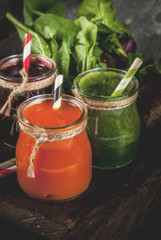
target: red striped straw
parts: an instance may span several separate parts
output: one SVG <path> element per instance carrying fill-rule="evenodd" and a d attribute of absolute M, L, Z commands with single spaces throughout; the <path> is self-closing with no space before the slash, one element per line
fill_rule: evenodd
<path fill-rule="evenodd" d="M 17 167 L 15 164 L 14 166 L 12 166 L 1 171 L 0 172 L 0 178 L 7 177 L 5 176 L 11 175 L 15 173 L 16 173 Z"/>
<path fill-rule="evenodd" d="M 30 64 L 31 48 L 31 34 L 25 34 L 24 43 L 23 58 L 23 68 L 27 70 L 28 68 L 29 70 Z"/>

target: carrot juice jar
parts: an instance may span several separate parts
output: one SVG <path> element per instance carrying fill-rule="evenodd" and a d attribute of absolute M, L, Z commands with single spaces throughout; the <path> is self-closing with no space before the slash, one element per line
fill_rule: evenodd
<path fill-rule="evenodd" d="M 53 107 L 53 94 L 42 94 L 28 99 L 21 104 L 18 109 L 17 112 L 18 121 L 20 126 L 20 132 L 16 147 L 17 178 L 20 186 L 25 193 L 34 199 L 46 201 L 64 201 L 72 199 L 83 193 L 88 187 L 91 180 L 92 172 L 92 155 L 91 146 L 85 129 L 87 121 L 87 108 L 81 101 L 74 97 L 62 94 L 61 107 L 55 110 Z"/>

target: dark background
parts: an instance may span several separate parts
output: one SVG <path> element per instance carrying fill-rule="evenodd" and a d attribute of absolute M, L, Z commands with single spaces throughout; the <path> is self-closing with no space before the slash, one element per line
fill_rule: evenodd
<path fill-rule="evenodd" d="M 161 56 L 161 0 L 134 0 L 136 1 L 128 0 L 113 0 L 117 15 L 119 19 L 125 22 L 130 25 L 132 32 L 133 37 L 137 44 L 137 52 L 146 53 L 150 55 L 157 62 Z M 12 25 L 5 17 L 6 12 L 10 12 L 14 14 L 19 20 L 23 21 L 23 0 L 0 0 L 0 59 L 10 55 L 22 52 L 22 46 L 18 36 L 16 30 Z M 161 239 L 161 204 L 149 217 L 142 225 L 134 234 L 131 240 L 150 239 L 155 239 L 153 240 Z M 62 0 L 66 7 L 65 16 L 71 19 L 75 19 L 77 16 L 77 10 L 81 2 L 80 0 Z M 17 236 L 23 236 L 23 232 L 21 228 L 13 229 L 11 224 L 1 219 L 0 220 L 1 231 L 5 226 L 5 229 L 8 228 L 10 233 L 14 233 L 16 237 Z"/>

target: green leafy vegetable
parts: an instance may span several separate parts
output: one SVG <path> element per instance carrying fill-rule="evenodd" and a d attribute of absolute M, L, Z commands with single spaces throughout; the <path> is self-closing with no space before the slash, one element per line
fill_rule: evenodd
<path fill-rule="evenodd" d="M 57 63 L 59 67 L 60 70 L 67 79 L 69 74 L 69 70 L 70 58 L 71 50 L 65 39 L 63 39 L 60 49 L 58 51 L 59 58 Z"/>
<path fill-rule="evenodd" d="M 126 59 L 128 57 L 123 48 L 116 34 L 117 33 L 113 33 L 108 36 L 104 34 L 99 34 L 99 43 L 101 47 L 102 48 L 106 50 L 110 53 L 114 53 L 113 52 L 124 57 Z"/>
<path fill-rule="evenodd" d="M 159 71 L 157 72 L 161 74 L 161 59 L 158 59 L 160 60 L 156 63 L 155 64 L 156 70 Z"/>
<path fill-rule="evenodd" d="M 47 39 L 51 39 L 54 37 L 59 40 L 65 39 L 69 45 L 70 47 L 74 45 L 75 38 L 77 33 L 79 29 L 79 27 L 73 22 L 71 20 L 60 17 L 54 14 L 44 14 L 36 19 L 33 25 L 34 30 L 40 34 L 45 38 Z"/>
<path fill-rule="evenodd" d="M 32 42 L 31 49 L 32 53 L 35 53 L 45 55 L 50 57 L 51 55 L 50 49 L 48 45 L 44 39 L 38 34 L 20 22 L 10 13 L 7 13 L 6 16 L 9 20 L 13 23 L 17 30 L 22 43 L 24 42 L 24 37 L 25 33 L 28 33 L 32 35 Z"/>
<path fill-rule="evenodd" d="M 82 1 L 82 2 L 78 11 L 78 15 L 79 17 L 82 16 L 86 16 L 88 19 L 91 18 L 91 17 L 96 15 L 98 10 L 97 7 L 98 9 L 98 0 L 94 0 L 90 1 L 89 0 L 86 0 Z"/>
<path fill-rule="evenodd" d="M 146 66 L 146 65 L 153 64 L 154 62 L 152 58 L 152 57 L 147 54 L 141 53 L 129 53 L 128 56 L 128 60 L 127 64 L 130 66 L 133 62 L 136 57 L 140 58 L 140 60 L 141 58 L 143 62 L 140 68 L 140 69 Z"/>
<path fill-rule="evenodd" d="M 44 13 L 54 13 L 60 16 L 64 16 L 64 7 L 63 3 L 59 2 L 56 0 L 44 0 L 46 1 L 38 0 L 24 0 L 24 7 L 23 11 L 24 15 L 25 24 L 29 26 L 33 26 L 32 25 L 34 21 L 37 17 L 37 15 L 40 16 Z"/>
<path fill-rule="evenodd" d="M 136 74 L 137 77 L 140 82 L 144 80 L 147 77 L 148 73 L 148 69 L 152 68 L 153 66 L 154 68 L 154 62 L 152 58 L 152 56 L 151 58 L 148 54 L 138 53 L 129 53 L 128 56 L 127 63 L 128 67 L 130 67 L 136 57 L 140 58 L 141 60 L 142 58 L 143 63 L 140 68 L 138 72 Z"/>
<path fill-rule="evenodd" d="M 109 53 L 116 54 L 125 58 L 127 58 L 127 55 L 122 45 L 121 44 L 119 39 L 122 37 L 130 36 L 131 32 L 129 26 L 118 19 L 116 18 L 115 13 L 116 13 L 111 0 L 96 0 L 89 3 L 89 1 L 88 0 L 84 0 L 81 5 L 79 11 L 79 15 L 85 15 L 89 18 L 90 15 L 91 17 L 91 21 L 97 25 L 98 29 L 98 38 L 99 46 L 103 49 L 107 50 Z"/>
<path fill-rule="evenodd" d="M 31 52 L 48 56 L 54 59 L 57 65 L 57 72 L 64 75 L 64 82 L 63 86 L 66 93 L 70 93 L 71 86 L 74 78 L 80 73 L 93 68 L 100 67 L 108 67 L 125 69 L 129 68 L 136 57 L 142 58 L 143 63 L 136 75 L 139 81 L 144 80 L 148 73 L 150 68 L 155 67 L 160 74 L 161 72 L 161 59 L 158 63 L 154 63 L 152 58 L 146 54 L 133 54 L 136 50 L 136 44 L 131 35 L 130 27 L 116 17 L 116 12 L 113 6 L 112 0 L 83 0 L 78 11 L 79 18 L 74 21 L 72 21 L 63 17 L 64 11 L 64 5 L 57 0 L 24 0 L 24 14 L 25 24 L 19 22 L 12 14 L 7 13 L 7 18 L 13 23 L 17 30 L 20 38 L 23 44 L 25 33 L 30 33 L 32 36 Z M 27 24 L 30 28 L 26 26 Z"/>
<path fill-rule="evenodd" d="M 53 38 L 50 42 L 51 55 L 53 60 L 57 63 L 59 58 L 58 49 L 59 51 L 59 46 L 56 40 Z"/>
<path fill-rule="evenodd" d="M 121 21 L 115 16 L 116 12 L 113 6 L 113 4 L 111 0 L 96 0 L 92 1 L 84 0 L 81 4 L 79 11 L 79 16 L 83 16 L 81 15 L 88 16 L 94 16 L 95 20 L 97 25 L 101 25 L 100 24 L 104 25 L 110 29 L 114 32 L 118 33 L 122 35 L 126 34 L 129 36 L 131 35 L 130 26 Z M 94 21 L 94 19 L 91 20 Z"/>
<path fill-rule="evenodd" d="M 50 46 L 52 55 L 52 59 L 53 58 L 57 64 L 57 66 L 58 72 L 64 75 L 64 87 L 65 91 L 69 91 L 71 87 L 72 81 L 70 81 L 69 73 L 71 57 L 72 50 L 70 49 L 74 46 L 75 42 L 76 36 L 79 30 L 79 27 L 73 22 L 71 20 L 60 17 L 54 14 L 44 14 L 36 19 L 33 25 L 34 30 L 40 34 L 46 39 L 51 40 L 50 42 Z"/>
<path fill-rule="evenodd" d="M 102 23 L 108 27 L 113 31 L 122 35 L 127 34 L 129 36 L 131 35 L 131 31 L 130 30 L 129 25 L 128 25 L 116 18 L 115 14 L 116 12 L 113 6 L 113 5 L 112 1 L 108 0 L 100 0 L 98 3 L 98 11 L 96 16 L 96 20 L 97 18 L 100 19 L 100 18 L 102 19 Z"/>
<path fill-rule="evenodd" d="M 76 37 L 76 38 L 78 41 L 75 47 L 75 51 L 73 54 L 74 58 L 77 63 L 77 72 L 80 73 L 86 70 L 88 70 L 94 67 L 96 63 L 97 58 L 93 55 L 95 44 L 96 46 L 97 32 L 97 26 L 94 24 L 90 22 L 84 17 L 83 16 L 74 21 L 81 29 L 78 33 Z"/>

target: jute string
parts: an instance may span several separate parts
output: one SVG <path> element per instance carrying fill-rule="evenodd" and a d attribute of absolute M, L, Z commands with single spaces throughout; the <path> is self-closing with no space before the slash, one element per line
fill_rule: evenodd
<path fill-rule="evenodd" d="M 2 88 L 7 88 L 11 90 L 13 90 L 12 91 L 8 97 L 8 98 L 3 106 L 0 110 L 0 114 L 4 114 L 5 116 L 9 116 L 10 114 L 11 108 L 11 104 L 12 100 L 16 95 L 21 93 L 25 91 L 31 91 L 41 89 L 46 87 L 53 83 L 55 78 L 56 72 L 54 76 L 53 75 L 43 80 L 34 82 L 28 82 L 28 75 L 25 69 L 19 70 L 22 77 L 23 81 L 22 83 L 8 82 L 0 78 L 0 86 L 4 87 Z"/>
<path fill-rule="evenodd" d="M 35 158 L 35 156 L 41 144 L 45 142 L 49 142 L 60 141 L 71 138 L 80 133 L 81 133 L 86 126 L 87 122 L 87 120 L 85 120 L 82 124 L 77 127 L 74 128 L 66 131 L 60 132 L 46 132 L 44 128 L 37 127 L 31 128 L 26 127 L 26 126 L 19 122 L 20 128 L 27 134 L 28 134 L 34 138 L 35 138 L 36 142 L 33 148 L 32 152 L 30 156 L 30 164 L 28 168 L 27 175 L 27 177 L 34 178 L 35 178 L 34 165 L 33 165 Z"/>
<path fill-rule="evenodd" d="M 80 95 L 77 89 L 75 88 L 76 89 L 72 89 L 74 96 L 83 101 L 89 109 L 95 110 L 112 111 L 119 109 L 121 109 L 127 107 L 133 103 L 137 98 L 138 94 L 138 92 L 137 92 L 133 95 L 130 97 L 126 99 L 124 99 L 120 101 L 113 101 L 109 102 L 97 101 L 86 98 Z"/>

